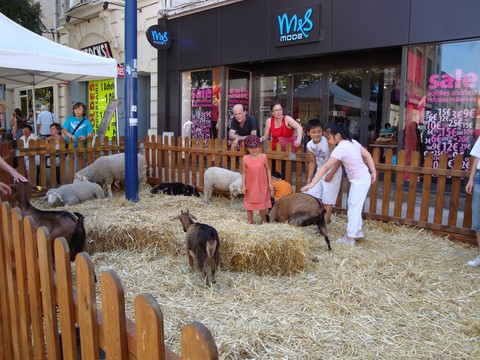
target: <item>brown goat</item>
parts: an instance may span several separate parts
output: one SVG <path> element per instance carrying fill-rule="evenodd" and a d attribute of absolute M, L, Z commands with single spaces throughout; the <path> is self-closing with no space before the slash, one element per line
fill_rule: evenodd
<path fill-rule="evenodd" d="M 70 251 L 70 257 L 71 261 L 75 261 L 75 256 L 79 253 L 86 250 L 86 233 L 83 220 L 83 215 L 77 212 L 73 213 L 66 211 L 46 211 L 35 208 L 30 202 L 30 198 L 33 185 L 26 182 L 19 182 L 10 186 L 14 191 L 14 195 L 23 216 L 30 216 L 33 224 L 35 228 L 42 226 L 46 227 L 52 239 L 59 237 L 64 237 L 69 245 Z"/>
<path fill-rule="evenodd" d="M 330 241 L 328 235 L 327 228 L 324 216 L 326 211 L 322 202 L 316 198 L 310 195 L 302 193 L 296 193 L 280 198 L 275 204 L 267 216 L 267 221 L 272 222 L 288 222 L 293 225 L 300 226 L 308 226 L 314 224 L 318 226 L 317 234 L 320 233 L 324 236 L 329 251 L 331 249 Z"/>
<path fill-rule="evenodd" d="M 215 283 L 215 273 L 219 266 L 220 260 L 220 240 L 216 229 L 210 225 L 199 223 L 195 223 L 196 217 L 187 210 L 186 212 L 181 211 L 181 214 L 171 219 L 172 220 L 179 219 L 186 234 L 186 248 L 190 266 L 193 271 L 194 260 L 196 260 L 198 269 L 201 271 L 205 279 L 207 287 L 210 286 L 210 282 Z M 210 273 L 208 270 L 208 265 L 210 265 Z"/>

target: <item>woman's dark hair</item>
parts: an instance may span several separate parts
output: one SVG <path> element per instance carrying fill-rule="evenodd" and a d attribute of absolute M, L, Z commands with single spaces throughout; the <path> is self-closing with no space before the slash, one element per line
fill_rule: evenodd
<path fill-rule="evenodd" d="M 77 103 L 74 103 L 72 107 L 73 115 L 75 115 L 74 110 L 80 107 L 84 108 L 83 109 L 83 117 L 87 116 L 86 115 L 86 105 L 84 103 L 80 102 L 75 102 Z"/>
<path fill-rule="evenodd" d="M 21 109 L 17 108 L 15 109 L 14 110 L 14 115 L 19 119 L 23 119 L 24 117 L 23 113 L 22 113 Z"/>
<path fill-rule="evenodd" d="M 282 108 L 283 110 L 283 106 L 280 101 L 273 101 L 270 106 L 271 111 L 273 111 L 273 109 L 276 105 L 280 105 Z"/>
<path fill-rule="evenodd" d="M 335 123 L 331 123 L 326 126 L 326 127 L 324 131 L 325 133 L 330 134 L 334 136 L 338 134 L 342 137 L 342 139 L 351 141 L 351 139 L 349 133 L 341 124 Z"/>
<path fill-rule="evenodd" d="M 319 127 L 322 129 L 323 132 L 324 127 L 322 122 L 318 119 L 311 119 L 307 121 L 305 129 L 308 133 L 311 129 Z"/>

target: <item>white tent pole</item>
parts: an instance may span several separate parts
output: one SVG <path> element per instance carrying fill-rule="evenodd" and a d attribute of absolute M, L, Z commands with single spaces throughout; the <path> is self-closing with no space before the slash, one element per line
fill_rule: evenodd
<path fill-rule="evenodd" d="M 38 136 L 36 122 L 37 124 L 36 117 L 36 108 L 35 89 L 35 75 L 33 75 L 32 92 L 32 98 L 33 116 L 33 124 L 31 124 L 32 128 L 33 126 L 34 134 Z M 28 109 L 27 110 L 28 112 Z"/>

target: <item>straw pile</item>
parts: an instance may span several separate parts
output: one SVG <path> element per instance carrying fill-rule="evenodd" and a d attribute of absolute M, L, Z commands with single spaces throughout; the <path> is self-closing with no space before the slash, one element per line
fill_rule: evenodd
<path fill-rule="evenodd" d="M 195 320 L 203 323 L 212 331 L 222 359 L 349 359 L 353 358 L 412 359 L 480 359 L 480 269 L 467 267 L 464 263 L 478 255 L 478 249 L 435 236 L 424 230 L 368 220 L 363 223 L 367 238 L 354 248 L 333 244 L 333 251 L 328 253 L 323 237 L 315 236 L 316 227 L 296 228 L 277 224 L 283 233 L 289 232 L 300 241 L 307 242 L 305 270 L 287 276 L 273 275 L 260 275 L 244 271 L 232 271 L 223 266 L 212 288 L 207 288 L 198 273 L 191 274 L 181 240 L 185 238 L 179 222 L 171 228 L 173 242 L 183 250 L 159 252 L 160 246 L 150 245 L 146 250 L 136 247 L 126 250 L 97 251 L 93 256 L 97 275 L 106 270 L 114 269 L 122 280 L 125 291 L 128 317 L 134 319 L 133 300 L 136 295 L 146 292 L 152 294 L 162 306 L 167 346 L 180 354 L 180 330 L 183 325 Z M 230 208 L 228 200 L 214 199 L 211 213 L 231 231 L 243 232 L 247 228 L 255 233 L 250 238 L 268 237 L 277 238 L 278 232 L 271 233 L 273 224 L 248 226 L 241 202 Z M 185 198 L 169 198 L 160 206 L 145 210 L 166 220 L 187 208 L 206 224 L 214 221 L 193 207 L 198 202 L 199 209 L 204 207 L 201 199 Z M 345 216 L 335 215 L 328 230 L 332 239 L 344 235 Z M 84 213 L 88 227 L 92 226 L 91 208 L 101 212 L 104 202 L 93 201 L 96 205 L 82 204 L 74 209 Z M 130 206 L 141 207 L 148 199 L 148 194 L 142 194 L 139 204 L 124 203 L 124 208 L 131 212 Z M 268 234 L 260 236 L 254 232 L 263 230 Z M 225 236 L 224 228 L 218 230 Z M 157 204 L 164 200 L 157 197 Z"/>
<path fill-rule="evenodd" d="M 243 204 L 239 199 L 232 208 L 226 198 L 217 198 L 214 204 L 206 205 L 202 198 L 177 196 L 173 197 L 162 194 L 152 195 L 145 191 L 141 193 L 141 201 L 135 203 L 127 202 L 123 196 L 83 203 L 74 208 L 86 216 L 85 223 L 88 236 L 91 241 L 89 248 L 91 253 L 124 250 L 151 249 L 156 252 L 165 253 L 178 253 L 184 250 L 185 235 L 179 220 L 172 221 L 173 217 L 188 209 L 201 222 L 209 224 L 217 229 L 221 242 L 221 260 L 223 269 L 235 271 L 249 271 L 260 275 L 271 274 L 285 275 L 305 270 L 310 251 L 304 230 L 284 224 L 271 224 L 253 225 L 247 223 L 245 213 L 242 209 Z"/>

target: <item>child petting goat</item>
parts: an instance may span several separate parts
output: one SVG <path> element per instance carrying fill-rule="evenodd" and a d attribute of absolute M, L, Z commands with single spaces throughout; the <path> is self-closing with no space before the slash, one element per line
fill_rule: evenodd
<path fill-rule="evenodd" d="M 205 279 L 207 286 L 210 286 L 210 282 L 215 283 L 215 274 L 220 262 L 220 240 L 216 229 L 209 225 L 200 223 L 195 223 L 196 217 L 187 211 L 185 212 L 181 211 L 181 214 L 171 219 L 172 220 L 178 219 L 182 224 L 184 232 L 186 232 L 186 248 L 190 266 L 193 271 L 193 263 L 196 259 L 198 269 L 201 271 Z M 207 270 L 210 264 L 210 272 Z"/>

